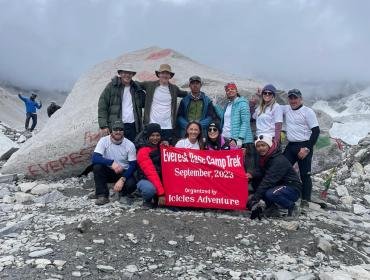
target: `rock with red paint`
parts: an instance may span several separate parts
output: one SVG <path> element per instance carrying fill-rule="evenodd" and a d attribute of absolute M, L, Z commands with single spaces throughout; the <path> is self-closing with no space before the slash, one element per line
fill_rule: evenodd
<path fill-rule="evenodd" d="M 254 93 L 261 84 L 250 79 L 243 79 L 212 69 L 193 60 L 171 49 L 163 49 L 156 47 L 149 48 L 128 53 L 114 59 L 102 62 L 93 67 L 77 81 L 61 109 L 49 119 L 41 131 L 25 142 L 20 149 L 7 162 L 3 167 L 2 173 L 14 173 L 23 174 L 30 178 L 60 178 L 78 175 L 89 165 L 91 154 L 100 136 L 97 117 L 97 107 L 99 96 L 113 76 L 117 74 L 117 70 L 125 63 L 131 63 L 138 72 L 133 79 L 142 80 L 156 80 L 155 72 L 161 64 L 166 63 L 170 64 L 175 75 L 171 81 L 187 91 L 189 77 L 193 75 L 199 75 L 204 81 L 203 91 L 212 97 L 217 96 L 224 96 L 224 83 L 231 81 L 236 82 L 242 94 Z"/>

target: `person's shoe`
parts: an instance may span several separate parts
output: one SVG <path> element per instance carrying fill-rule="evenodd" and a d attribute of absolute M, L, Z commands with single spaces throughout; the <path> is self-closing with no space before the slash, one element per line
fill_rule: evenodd
<path fill-rule="evenodd" d="M 101 206 L 99 205 L 103 205 L 109 203 L 109 198 L 105 197 L 98 197 L 95 202 L 95 204 Z"/>
<path fill-rule="evenodd" d="M 149 210 L 154 208 L 154 206 L 152 202 L 144 201 L 143 200 L 142 208 L 145 210 Z"/>
<path fill-rule="evenodd" d="M 95 191 L 90 193 L 89 193 L 87 197 L 89 199 L 97 199 L 98 197 L 96 195 Z"/>
<path fill-rule="evenodd" d="M 301 200 L 300 207 L 303 208 L 309 208 L 309 204 L 307 200 Z"/>
<path fill-rule="evenodd" d="M 294 206 L 290 208 L 288 208 L 288 215 L 286 216 L 291 217 L 298 217 L 300 213 L 300 211 L 298 207 L 294 204 Z"/>
<path fill-rule="evenodd" d="M 279 207 L 277 205 L 273 204 L 271 206 L 267 208 L 262 212 L 262 216 L 263 216 L 267 218 L 280 217 L 281 215 L 280 210 L 279 212 Z"/>

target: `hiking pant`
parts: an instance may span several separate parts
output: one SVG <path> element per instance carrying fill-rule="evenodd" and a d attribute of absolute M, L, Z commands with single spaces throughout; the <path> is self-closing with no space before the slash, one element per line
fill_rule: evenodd
<path fill-rule="evenodd" d="M 308 140 L 303 142 L 289 142 L 283 153 L 285 157 L 289 160 L 289 161 L 293 166 L 297 161 L 299 168 L 300 176 L 302 183 L 302 200 L 311 201 L 312 183 L 311 176 L 311 168 L 313 152 L 311 148 L 310 153 L 302 160 L 298 158 L 298 153 L 302 147 L 308 147 Z"/>
<path fill-rule="evenodd" d="M 136 130 L 135 123 L 124 123 L 124 137 L 133 142 L 135 141 L 136 134 Z"/>
<path fill-rule="evenodd" d="M 268 208 L 270 206 L 274 203 L 278 205 L 283 208 L 288 209 L 292 208 L 297 200 L 298 200 L 300 194 L 298 190 L 292 187 L 286 186 L 277 186 L 279 187 L 272 188 L 267 190 L 264 196 L 264 199 Z"/>
<path fill-rule="evenodd" d="M 153 184 L 149 181 L 149 180 L 143 179 L 139 181 L 137 185 L 137 188 L 139 192 L 142 196 L 145 202 L 151 202 L 152 200 L 155 196 L 157 191 Z"/>
<path fill-rule="evenodd" d="M 32 118 L 32 125 L 30 129 L 30 131 L 33 131 L 36 126 L 37 122 L 37 114 L 35 113 L 29 113 L 27 112 L 26 114 L 25 129 L 28 130 L 29 124 L 30 119 Z"/>
<path fill-rule="evenodd" d="M 109 197 L 109 191 L 107 183 L 116 183 L 121 176 L 122 178 L 122 173 L 116 174 L 113 169 L 101 164 L 94 164 L 93 169 L 95 186 L 96 188 L 95 194 L 99 197 L 100 196 Z M 136 179 L 132 176 L 127 178 L 121 191 L 120 190 L 120 195 L 122 196 L 130 194 L 136 190 Z"/>

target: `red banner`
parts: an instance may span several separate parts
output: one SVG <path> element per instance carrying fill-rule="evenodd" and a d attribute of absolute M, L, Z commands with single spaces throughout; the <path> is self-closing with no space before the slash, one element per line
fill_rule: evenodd
<path fill-rule="evenodd" d="M 245 209 L 248 196 L 248 183 L 245 171 L 242 150 L 214 151 L 196 150 L 161 146 L 161 158 L 163 182 L 165 190 L 166 200 L 166 205 L 173 206 L 226 209 Z"/>

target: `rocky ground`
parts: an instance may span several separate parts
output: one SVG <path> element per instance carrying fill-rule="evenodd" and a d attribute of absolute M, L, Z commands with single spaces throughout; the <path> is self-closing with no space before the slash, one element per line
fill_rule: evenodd
<path fill-rule="evenodd" d="M 216 279 L 325 279 L 370 279 L 370 138 L 366 138 L 361 143 L 346 150 L 333 176 L 325 203 L 311 203 L 309 208 L 302 209 L 302 213 L 297 219 L 277 218 L 265 218 L 260 221 L 250 220 L 248 211 L 184 210 L 162 208 L 149 210 L 142 209 L 139 197 L 112 202 L 104 206 L 95 206 L 93 201 L 87 199 L 87 194 L 93 189 L 92 177 L 74 178 L 58 181 L 25 181 L 20 175 L 18 180 L 4 179 L 0 186 L 0 279 Z M 315 196 L 318 197 L 331 170 L 313 176 Z"/>

